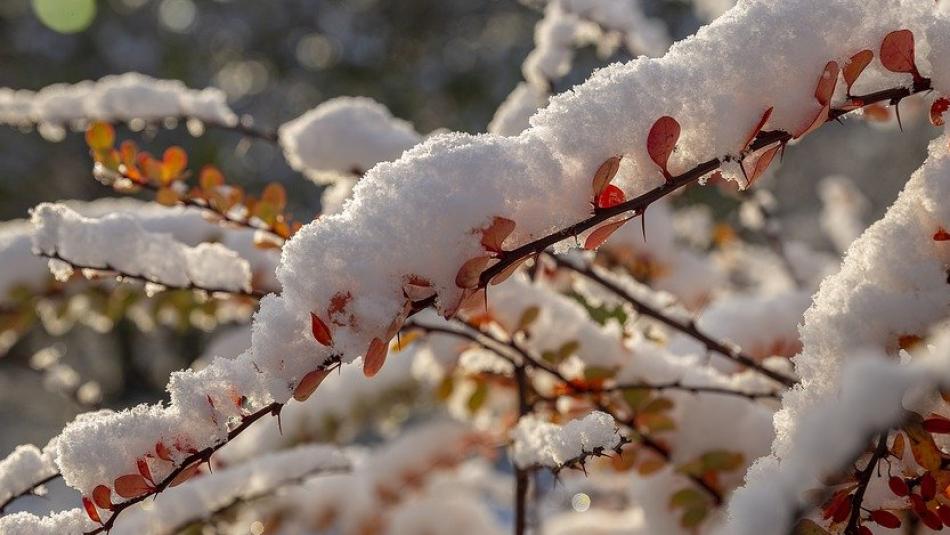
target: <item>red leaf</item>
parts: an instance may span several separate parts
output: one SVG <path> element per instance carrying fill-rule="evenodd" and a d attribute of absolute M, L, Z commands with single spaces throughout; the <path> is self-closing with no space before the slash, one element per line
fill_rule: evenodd
<path fill-rule="evenodd" d="M 490 226 L 482 231 L 482 238 L 481 243 L 487 250 L 498 253 L 502 252 L 502 246 L 505 240 L 515 229 L 516 223 L 509 219 L 501 217 L 494 217 Z"/>
<path fill-rule="evenodd" d="M 910 494 L 909 498 L 913 511 L 919 515 L 924 513 L 927 509 L 926 504 L 921 496 L 917 494 Z"/>
<path fill-rule="evenodd" d="M 607 160 L 599 167 L 594 176 L 592 184 L 593 190 L 593 198 L 597 199 L 603 191 L 610 183 L 618 172 L 622 156 L 613 156 Z"/>
<path fill-rule="evenodd" d="M 169 487 L 175 487 L 185 482 L 190 479 L 199 472 L 200 466 L 198 463 L 196 463 L 189 466 L 180 472 L 169 482 Z"/>
<path fill-rule="evenodd" d="M 920 484 L 920 493 L 922 498 L 926 501 L 932 500 L 936 495 L 936 480 L 930 472 L 926 472 L 921 479 Z"/>
<path fill-rule="evenodd" d="M 117 494 L 125 498 L 134 498 L 149 493 L 153 488 L 141 474 L 129 474 L 121 476 L 115 480 L 114 487 Z"/>
<path fill-rule="evenodd" d="M 307 400 L 328 375 L 330 371 L 319 369 L 307 373 L 298 383 L 293 392 L 293 396 L 296 401 L 302 402 Z"/>
<path fill-rule="evenodd" d="M 605 224 L 591 232 L 585 241 L 584 248 L 588 250 L 592 250 L 597 248 L 605 242 L 610 236 L 627 222 L 628 222 L 630 218 Z"/>
<path fill-rule="evenodd" d="M 94 489 L 92 494 L 93 500 L 97 506 L 103 509 L 111 509 L 112 505 L 111 498 L 111 491 L 106 485 L 97 485 Z"/>
<path fill-rule="evenodd" d="M 931 433 L 942 434 L 950 434 L 950 419 L 938 416 L 934 416 L 924 420 L 922 425 L 925 430 Z"/>
<path fill-rule="evenodd" d="M 852 503 L 850 499 L 845 499 L 839 503 L 835 509 L 832 516 L 832 521 L 836 523 L 838 522 L 842 522 L 849 518 L 851 511 L 852 507 Z"/>
<path fill-rule="evenodd" d="M 930 121 L 935 126 L 942 126 L 946 123 L 942 115 L 950 109 L 950 99 L 943 97 L 939 97 L 933 103 L 930 112 Z"/>
<path fill-rule="evenodd" d="M 866 526 L 860 526 L 858 529 L 858 535 L 874 535 L 872 531 Z"/>
<path fill-rule="evenodd" d="M 950 234 L 944 228 L 939 228 L 933 236 L 933 240 L 941 242 L 944 241 L 950 241 Z"/>
<path fill-rule="evenodd" d="M 812 121 L 808 127 L 807 127 L 799 133 L 795 135 L 795 139 L 799 139 L 819 128 L 828 120 L 831 107 L 830 104 L 825 104 Z"/>
<path fill-rule="evenodd" d="M 839 71 L 839 67 L 836 61 L 829 61 L 826 65 L 819 79 L 815 93 L 815 97 L 821 105 L 830 105 L 831 99 L 834 93 L 837 83 Z"/>
<path fill-rule="evenodd" d="M 757 124 L 750 133 L 747 138 L 742 147 L 742 151 L 750 146 L 769 120 L 774 110 L 774 107 L 769 107 L 764 113 Z"/>
<path fill-rule="evenodd" d="M 166 446 L 161 442 L 157 442 L 155 446 L 155 450 L 158 457 L 163 460 L 168 461 L 172 461 L 170 452 Z"/>
<path fill-rule="evenodd" d="M 150 470 L 146 460 L 143 458 L 138 458 L 136 461 L 137 467 L 139 474 L 151 483 L 154 484 L 154 481 L 150 472 Z"/>
<path fill-rule="evenodd" d="M 327 326 L 318 316 L 311 312 L 311 328 L 314 338 L 321 344 L 325 346 L 332 346 L 333 342 L 331 333 Z"/>
<path fill-rule="evenodd" d="M 889 33 L 884 39 L 881 46 L 880 55 L 880 59 L 883 66 L 890 71 L 900 73 L 911 73 L 917 76 L 917 69 L 915 63 L 915 51 L 914 36 L 911 31 L 906 29 Z"/>
<path fill-rule="evenodd" d="M 455 282 L 459 288 L 468 289 L 473 289 L 478 287 L 481 275 L 486 269 L 491 258 L 487 256 L 479 256 L 471 259 L 465 262 L 458 271 Z"/>
<path fill-rule="evenodd" d="M 849 63 L 843 68 L 843 76 L 846 83 L 849 96 L 852 87 L 856 81 L 873 59 L 875 54 L 870 50 L 862 50 L 850 58 Z"/>
<path fill-rule="evenodd" d="M 363 368 L 364 376 L 368 377 L 372 377 L 376 375 L 384 365 L 388 351 L 388 343 L 378 338 L 373 338 L 364 357 L 364 364 Z"/>
<path fill-rule="evenodd" d="M 936 513 L 928 509 L 929 510 L 924 511 L 918 515 L 921 521 L 928 527 L 933 530 L 937 531 L 942 530 L 943 524 L 940 518 Z"/>
<path fill-rule="evenodd" d="M 747 187 L 751 186 L 753 183 L 765 173 L 777 154 L 781 147 L 782 146 L 776 146 L 765 151 L 755 159 L 755 162 L 751 172 L 746 171 L 748 184 Z M 744 161 L 741 165 L 744 167 Z"/>
<path fill-rule="evenodd" d="M 903 497 L 907 496 L 909 493 L 909 488 L 907 484 L 903 478 L 897 476 L 893 476 L 889 478 L 888 484 L 891 490 L 896 496 Z"/>
<path fill-rule="evenodd" d="M 98 524 L 102 524 L 100 517 L 96 508 L 93 502 L 87 497 L 83 495 L 82 499 L 82 503 L 85 510 L 90 519 Z"/>
<path fill-rule="evenodd" d="M 946 527 L 950 527 L 950 506 L 946 505 L 941 505 L 937 510 L 938 515 Z"/>
<path fill-rule="evenodd" d="M 870 519 L 874 522 L 886 528 L 893 529 L 897 528 L 901 526 L 901 520 L 894 514 L 884 510 L 878 510 L 870 512 Z"/>
<path fill-rule="evenodd" d="M 625 201 L 625 196 L 622 190 L 616 186 L 612 185 L 608 185 L 597 199 L 596 206 L 601 209 L 607 209 L 622 203 Z"/>
<path fill-rule="evenodd" d="M 681 132 L 681 128 L 678 122 L 674 118 L 667 116 L 663 116 L 654 123 L 648 135 L 647 142 L 647 150 L 652 160 L 660 167 L 665 176 L 668 180 L 672 177 L 668 171 L 668 161 L 675 147 Z"/>

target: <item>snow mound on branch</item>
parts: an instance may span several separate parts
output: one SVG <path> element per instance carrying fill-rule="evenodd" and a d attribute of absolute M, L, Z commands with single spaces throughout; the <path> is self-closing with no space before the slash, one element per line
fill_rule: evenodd
<path fill-rule="evenodd" d="M 84 81 L 73 84 L 54 84 L 37 91 L 0 88 L 0 124 L 19 126 L 35 124 L 57 127 L 93 120 L 112 121 L 130 121 L 134 119 L 153 121 L 168 118 L 192 118 L 219 125 L 232 126 L 237 124 L 238 118 L 227 104 L 225 95 L 220 89 L 210 88 L 199 90 L 190 89 L 178 80 L 161 80 L 137 73 L 106 76 L 96 81 Z"/>
<path fill-rule="evenodd" d="M 28 512 L 19 512 L 0 518 L 0 535 L 78 535 L 97 527 L 80 508 L 54 513 L 45 517 L 40 517 Z"/>
<path fill-rule="evenodd" d="M 96 219 L 84 217 L 64 205 L 44 203 L 33 209 L 32 220 L 35 230 L 33 237 L 34 248 L 45 255 L 57 255 L 68 262 L 91 268 L 115 269 L 125 273 L 142 276 L 157 284 L 180 287 L 194 286 L 225 291 L 249 291 L 251 275 L 250 265 L 233 251 L 219 244 L 202 243 L 194 247 L 184 245 L 169 234 L 147 232 L 131 215 L 112 214 Z M 63 280 L 72 274 L 72 269 L 59 261 L 51 261 L 50 266 L 56 276 Z"/>
<path fill-rule="evenodd" d="M 285 403 L 302 376 L 338 358 L 349 363 L 365 352 L 374 338 L 382 337 L 406 307 L 403 287 L 408 277 L 430 281 L 441 313 L 454 311 L 465 293 L 454 282 L 462 264 L 484 253 L 479 232 L 499 216 L 517 223 L 506 247 L 519 245 L 566 227 L 590 216 L 591 177 L 609 156 L 625 155 L 616 183 L 630 199 L 666 182 L 646 151 L 646 136 L 658 116 L 676 116 L 683 132 L 669 166 L 673 174 L 712 158 L 739 151 L 766 109 L 776 107 L 766 129 L 797 132 L 809 125 L 821 109 L 815 98 L 815 86 L 828 60 L 844 62 L 860 49 L 877 49 L 887 32 L 910 27 L 918 41 L 918 63 L 924 76 L 934 75 L 937 91 L 950 92 L 948 64 L 930 53 L 944 44 L 941 35 L 950 34 L 950 16 L 935 14 L 932 4 L 915 0 L 867 0 L 830 3 L 824 0 L 746 1 L 659 59 L 642 58 L 603 69 L 531 119 L 532 127 L 517 137 L 441 134 L 409 150 L 397 161 L 377 164 L 360 181 L 342 213 L 318 219 L 300 230 L 285 246 L 277 273 L 284 292 L 263 300 L 255 320 L 251 349 L 234 360 L 218 359 L 201 372 L 183 372 L 173 377 L 171 405 L 152 408 L 154 422 L 121 430 L 115 425 L 134 419 L 131 412 L 118 413 L 98 426 L 66 428 L 72 445 L 58 457 L 66 482 L 85 491 L 125 473 L 134 473 L 135 458 L 146 453 L 165 432 L 184 435 L 200 449 L 226 438 L 228 419 L 242 416 L 229 397 L 238 392 L 257 408 L 268 399 Z M 311 333 L 311 314 L 322 314 L 332 333 L 332 348 L 318 344 Z M 933 265 L 908 270 L 906 262 L 896 262 L 891 276 L 903 281 L 937 274 Z M 883 88 L 909 83 L 909 76 L 882 72 L 876 65 L 866 74 Z M 334 300 L 347 302 L 336 323 L 329 319 Z M 859 325 L 855 332 L 866 332 L 874 322 Z M 814 377 L 804 362 L 804 376 Z M 904 299 L 928 299 L 915 294 Z M 106 460 L 97 451 L 110 452 Z"/>
<path fill-rule="evenodd" d="M 279 142 L 290 166 L 319 182 L 331 181 L 336 173 L 361 175 L 378 163 L 397 159 L 404 151 L 420 142 L 422 138 L 408 122 L 393 117 L 385 106 L 371 99 L 363 97 L 339 97 L 325 102 L 297 118 L 282 125 L 278 130 Z"/>
<path fill-rule="evenodd" d="M 31 445 L 24 445 L 16 448 L 13 452 L 0 462 L 0 503 L 4 503 L 12 497 L 28 490 L 33 484 L 57 473 L 52 456 L 55 448 L 49 446 L 43 450 Z"/>
<path fill-rule="evenodd" d="M 579 420 L 574 420 L 562 426 L 550 423 L 533 415 L 522 417 L 513 432 L 513 459 L 519 467 L 543 466 L 553 468 L 559 468 L 566 462 L 586 454 L 591 454 L 598 450 L 606 453 L 619 445 L 621 440 L 616 424 L 611 416 L 602 412 L 593 412 Z"/>

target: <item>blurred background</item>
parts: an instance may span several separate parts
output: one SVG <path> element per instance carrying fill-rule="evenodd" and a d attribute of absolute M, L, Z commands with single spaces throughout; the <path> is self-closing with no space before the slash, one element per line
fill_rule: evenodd
<path fill-rule="evenodd" d="M 128 71 L 180 80 L 193 89 L 214 86 L 224 90 L 234 111 L 252 116 L 258 126 L 271 129 L 337 95 L 361 95 L 375 98 L 425 134 L 441 129 L 483 133 L 498 106 L 522 78 L 521 63 L 533 46 L 533 30 L 541 16 L 540 5 L 509 0 L 138 0 L 3 0 L 0 4 L 0 87 L 36 90 L 55 82 L 76 82 Z M 31 329 L 0 362 L 0 458 L 22 442 L 42 445 L 82 408 L 70 397 L 44 392 L 41 376 L 30 368 L 30 358 L 52 346 L 81 378 L 101 387 L 101 406 L 116 407 L 161 399 L 169 371 L 187 366 L 203 352 L 219 327 L 174 321 L 146 333 L 118 312 L 114 329 L 105 334 L 80 323 L 57 338 L 40 329 Z M 900 136 L 895 122 L 874 125 L 859 120 L 822 130 L 785 154 L 785 164 L 763 184 L 780 198 L 778 211 L 788 235 L 828 250 L 832 247 L 817 230 L 818 180 L 839 173 L 854 179 L 871 202 L 868 224 L 879 216 L 924 157 L 927 138 L 932 135 L 921 110 L 906 102 L 902 110 L 904 133 Z M 28 210 L 41 201 L 106 198 L 115 194 L 90 177 L 91 162 L 81 134 L 73 133 L 54 143 L 35 133 L 0 126 L 0 220 L 28 217 Z M 220 166 L 231 180 L 253 191 L 268 181 L 281 181 L 289 192 L 291 211 L 300 221 L 309 222 L 319 210 L 320 188 L 289 168 L 276 146 L 226 131 L 209 131 L 196 139 L 180 124 L 136 133 L 141 145 L 158 151 L 173 143 L 187 148 L 194 168 L 208 162 Z M 694 33 L 708 18 L 689 0 L 644 0 L 644 12 L 665 22 L 674 41 Z M 565 90 L 608 62 L 631 59 L 620 52 L 606 59 L 591 47 L 580 50 L 573 69 L 556 89 Z M 697 188 L 678 202 L 711 202 L 722 221 L 735 221 L 735 202 L 721 196 L 712 188 Z M 194 304 L 183 303 L 183 315 Z"/>

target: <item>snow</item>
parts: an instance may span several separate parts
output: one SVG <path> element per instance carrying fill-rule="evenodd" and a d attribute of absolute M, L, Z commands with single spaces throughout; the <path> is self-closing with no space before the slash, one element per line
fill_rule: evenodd
<path fill-rule="evenodd" d="M 422 138 L 408 122 L 393 117 L 387 108 L 374 100 L 363 97 L 339 97 L 327 101 L 297 118 L 282 125 L 278 130 L 279 142 L 290 166 L 319 182 L 333 181 L 336 174 L 349 175 L 361 175 L 378 163 L 397 159 L 404 151 L 420 142 Z"/>
<path fill-rule="evenodd" d="M 533 415 L 522 417 L 513 432 L 512 458 L 519 467 L 545 466 L 551 468 L 559 468 L 566 462 L 584 455 L 598 451 L 606 453 L 619 445 L 621 440 L 616 424 L 611 416 L 605 413 L 595 411 L 581 419 L 571 421 L 563 426 L 546 422 Z"/>
<path fill-rule="evenodd" d="M 203 243 L 190 247 L 179 242 L 170 234 L 148 232 L 131 216 L 123 214 L 111 214 L 98 218 L 86 218 L 65 205 L 44 203 L 32 210 L 32 222 L 34 226 L 33 244 L 35 249 L 46 255 L 58 256 L 67 262 L 90 268 L 114 269 L 127 274 L 141 276 L 154 283 L 176 287 L 195 287 L 229 291 L 250 291 L 251 267 L 233 251 L 219 244 Z M 66 280 L 72 273 L 72 269 L 61 261 L 51 261 L 50 267 L 59 280 Z"/>
<path fill-rule="evenodd" d="M 36 483 L 56 473 L 57 471 L 52 458 L 52 448 L 48 447 L 42 450 L 32 445 L 24 445 L 16 448 L 13 452 L 0 462 L 0 503 L 4 503 L 12 497 L 26 491 Z"/>
<path fill-rule="evenodd" d="M 842 176 L 830 176 L 820 181 L 818 191 L 822 202 L 821 223 L 822 228 L 831 240 L 839 252 L 845 252 L 851 244 L 864 230 L 867 226 L 864 221 L 869 211 L 869 202 L 854 182 L 849 178 Z"/>
<path fill-rule="evenodd" d="M 0 87 L 0 124 L 19 126 L 36 124 L 56 138 L 63 126 L 79 125 L 92 119 L 111 122 L 138 119 L 153 121 L 169 118 L 191 118 L 217 125 L 232 126 L 237 124 L 238 118 L 228 106 L 224 92 L 213 88 L 198 90 L 190 89 L 177 80 L 161 80 L 137 73 L 106 76 L 96 81 L 84 81 L 73 84 L 53 84 L 38 91 L 18 90 Z"/>
<path fill-rule="evenodd" d="M 0 535 L 76 535 L 97 527 L 88 517 L 85 512 L 78 508 L 51 514 L 45 517 L 40 517 L 28 512 L 18 512 L 0 518 Z"/>
<path fill-rule="evenodd" d="M 496 216 L 511 219 L 517 224 L 505 247 L 522 244 L 590 216 L 591 176 L 609 156 L 625 155 L 615 184 L 630 198 L 664 182 L 663 175 L 645 151 L 647 131 L 659 115 L 677 116 L 683 132 L 669 166 L 675 174 L 713 157 L 738 152 L 765 109 L 776 106 L 767 128 L 799 131 L 810 123 L 820 108 L 814 97 L 817 78 L 828 60 L 844 61 L 858 50 L 877 47 L 887 31 L 910 27 L 918 38 L 919 64 L 926 75 L 935 67 L 936 90 L 947 92 L 945 65 L 929 54 L 943 46 L 942 35 L 950 34 L 950 19 L 925 2 L 883 0 L 837 3 L 816 0 L 746 1 L 659 59 L 642 58 L 602 69 L 587 82 L 556 98 L 531 120 L 531 128 L 517 136 L 447 134 L 435 136 L 408 150 L 397 161 L 378 163 L 360 180 L 344 210 L 306 225 L 285 245 L 277 272 L 283 293 L 263 299 L 254 323 L 251 349 L 234 359 L 218 359 L 199 372 L 180 372 L 172 378 L 170 405 L 142 407 L 66 427 L 59 449 L 59 465 L 68 484 L 84 491 L 134 469 L 136 458 L 151 450 L 157 440 L 185 440 L 199 449 L 219 442 L 243 409 L 227 402 L 234 392 L 246 396 L 252 409 L 272 400 L 285 403 L 302 377 L 337 358 L 352 363 L 377 338 L 387 341 L 389 328 L 405 309 L 404 285 L 409 277 L 430 280 L 440 313 L 453 312 L 465 293 L 454 284 L 461 264 L 484 253 L 479 234 Z M 824 284 L 804 329 L 805 350 L 797 365 L 815 400 L 834 388 L 838 374 L 833 369 L 847 349 L 897 333 L 918 331 L 947 307 L 944 267 L 948 259 L 933 257 L 933 223 L 947 221 L 946 188 L 927 170 L 908 187 L 919 192 L 921 182 L 934 191 L 920 193 L 921 203 L 899 200 L 898 214 L 866 233 L 889 245 L 871 250 L 852 249 L 839 280 Z M 319 345 L 311 334 L 311 314 L 322 315 L 332 334 L 332 348 Z M 330 320 L 331 300 L 349 294 L 344 310 L 354 321 Z M 883 87 L 908 83 L 908 76 L 875 72 Z M 900 258 L 874 273 L 860 267 L 866 260 Z M 788 409 L 778 421 L 780 445 L 794 409 Z M 840 304 L 875 312 L 843 318 Z M 806 406 L 795 394 L 786 398 L 789 406 Z M 926 292 L 907 292 L 907 284 L 925 285 Z M 913 226 L 929 217 L 927 233 Z M 936 158 L 935 168 L 945 165 L 946 157 Z"/>

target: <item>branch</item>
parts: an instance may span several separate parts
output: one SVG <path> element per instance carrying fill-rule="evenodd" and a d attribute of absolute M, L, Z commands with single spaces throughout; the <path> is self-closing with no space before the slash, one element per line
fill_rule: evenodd
<path fill-rule="evenodd" d="M 746 155 L 772 145 L 783 145 L 795 139 L 792 134 L 782 131 L 766 131 L 758 134 L 748 149 L 737 155 L 728 155 L 708 160 L 677 176 L 669 178 L 664 184 L 630 200 L 609 208 L 596 208 L 591 216 L 579 222 L 499 255 L 499 261 L 484 271 L 480 276 L 479 287 L 486 288 L 491 280 L 513 264 L 533 255 L 541 254 L 546 249 L 562 241 L 574 238 L 597 225 L 616 216 L 630 212 L 640 216 L 654 202 L 680 189 L 721 168 L 724 162 L 733 161 L 741 161 Z M 855 98 L 865 105 L 884 102 L 893 105 L 912 95 L 931 90 L 931 79 L 923 78 L 916 81 L 912 88 L 902 87 L 888 89 Z M 854 111 L 853 109 L 832 109 L 826 122 L 834 121 Z"/>
<path fill-rule="evenodd" d="M 20 498 L 31 495 L 35 495 L 35 491 L 40 487 L 60 477 L 62 475 L 57 472 L 46 477 L 34 483 L 27 488 L 11 496 L 1 503 L 0 504 L 0 517 L 4 514 L 5 509 L 13 502 Z"/>
<path fill-rule="evenodd" d="M 616 284 L 599 274 L 589 266 L 578 266 L 569 261 L 546 252 L 558 266 L 575 272 L 591 280 L 625 300 L 640 314 L 654 319 L 703 343 L 707 349 L 752 369 L 778 382 L 787 387 L 793 386 L 798 381 L 778 372 L 766 368 L 736 347 L 715 339 L 701 331 L 693 320 L 686 323 L 668 315 L 638 299 Z"/>
<path fill-rule="evenodd" d="M 874 473 L 881 459 L 886 458 L 889 453 L 889 449 L 887 445 L 888 432 L 882 432 L 875 449 L 864 470 L 858 472 L 859 484 L 852 498 L 852 506 L 849 520 L 844 532 L 845 535 L 857 535 L 861 518 L 862 506 L 864 497 Z"/>
<path fill-rule="evenodd" d="M 516 535 L 524 535 L 526 530 L 526 508 L 529 485 L 528 471 L 514 463 L 515 486 L 514 531 Z M 528 380 L 524 364 L 515 366 L 514 374 L 516 380 L 518 400 L 519 419 L 531 412 L 531 407 L 528 403 L 527 398 Z"/>
<path fill-rule="evenodd" d="M 210 295 L 221 294 L 226 294 L 232 297 L 246 298 L 251 299 L 258 300 L 264 297 L 266 293 L 259 290 L 243 291 L 238 291 L 227 289 L 203 287 L 191 282 L 185 286 L 169 284 L 161 281 L 152 279 L 144 275 L 125 272 L 110 265 L 108 263 L 103 266 L 94 266 L 79 264 L 60 256 L 58 252 L 52 253 L 38 253 L 38 256 L 66 263 L 71 266 L 74 270 L 91 270 L 109 272 L 113 273 L 118 277 L 140 281 L 146 283 L 156 284 L 172 290 L 179 290 L 202 291 Z"/>

